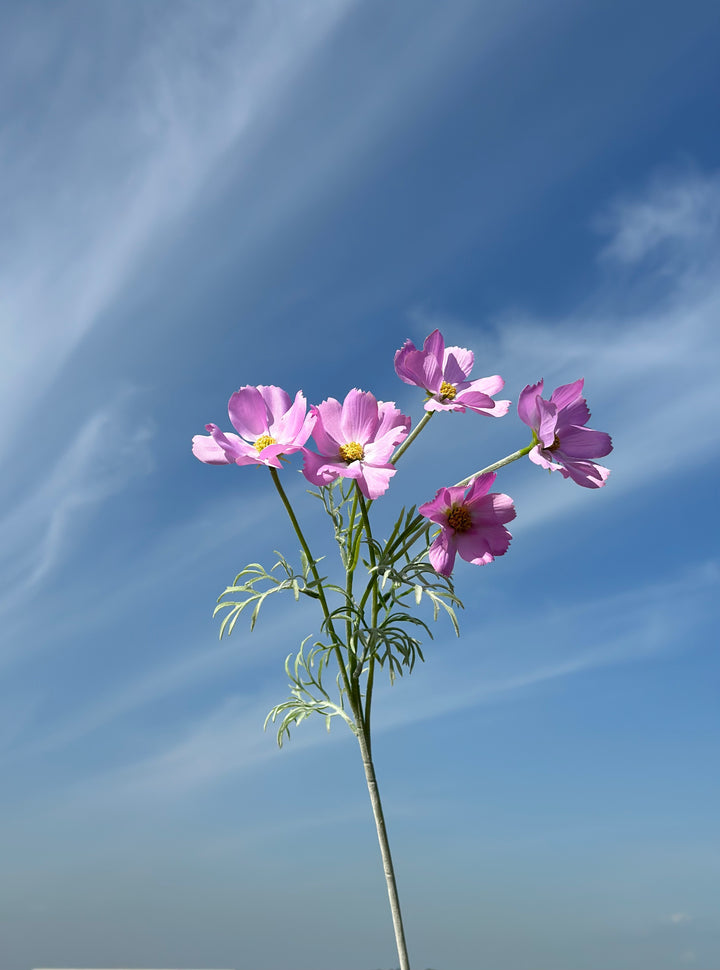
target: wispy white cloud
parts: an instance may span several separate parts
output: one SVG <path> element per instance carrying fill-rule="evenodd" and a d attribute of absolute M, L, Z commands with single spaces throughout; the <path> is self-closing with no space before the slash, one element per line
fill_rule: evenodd
<path fill-rule="evenodd" d="M 0 520 L 0 579 L 3 591 L 0 595 L 0 613 L 22 605 L 23 598 L 33 590 L 62 559 L 99 505 L 113 495 L 123 490 L 133 478 L 148 473 L 152 467 L 150 445 L 153 429 L 147 421 L 133 422 L 129 414 L 132 392 L 127 392 L 88 418 L 51 469 L 38 478 L 34 487 L 17 506 Z M 42 458 L 42 443 L 34 438 L 33 448 Z"/>
<path fill-rule="evenodd" d="M 610 236 L 610 240 L 601 252 L 601 258 L 613 262 L 636 264 L 664 247 L 663 258 L 680 257 L 686 262 L 689 257 L 702 262 L 717 257 L 718 238 L 720 234 L 720 174 L 693 171 L 680 174 L 668 172 L 655 177 L 641 197 L 632 196 L 616 199 L 596 222 L 599 231 Z"/>
<path fill-rule="evenodd" d="M 167 8 L 154 34 L 137 48 L 117 78 L 105 81 L 104 97 L 98 102 L 87 96 L 82 74 L 87 68 L 82 44 L 63 51 L 64 76 L 54 89 L 54 109 L 20 154 L 0 140 L 0 192 L 5 224 L 16 228 L 2 251 L 0 326 L 4 348 L 0 400 L 6 427 L 16 426 L 40 386 L 49 387 L 80 340 L 95 326 L 150 247 L 196 199 L 200 191 L 208 192 L 211 173 L 230 147 L 246 137 L 245 153 L 252 152 L 251 125 L 266 114 L 308 57 L 351 5 L 351 0 L 303 0 L 278 12 L 274 4 L 222 8 L 217 5 L 178 4 Z M 47 39 L 48 71 L 52 70 L 52 41 Z"/>
<path fill-rule="evenodd" d="M 670 914 L 667 918 L 670 923 L 674 925 L 686 924 L 692 921 L 692 916 L 686 913 L 682 912 L 677 912 Z"/>
<path fill-rule="evenodd" d="M 638 198 L 613 203 L 601 225 L 613 235 L 601 253 L 603 263 L 638 264 L 631 274 L 602 274 L 593 293 L 576 309 L 559 319 L 544 319 L 519 310 L 505 311 L 494 320 L 490 333 L 460 320 L 420 308 L 411 314 L 418 340 L 438 325 L 450 341 L 474 348 L 479 373 L 500 372 L 507 380 L 505 391 L 515 402 L 522 387 L 544 376 L 546 390 L 584 375 L 587 400 L 594 414 L 589 426 L 612 431 L 615 451 L 603 461 L 613 470 L 601 501 L 615 501 L 632 489 L 648 488 L 689 466 L 697 467 L 719 455 L 720 431 L 715 417 L 717 406 L 716 362 L 720 353 L 720 176 L 685 172 L 654 183 Z M 537 485 L 537 475 L 531 491 L 522 482 L 512 494 L 524 506 L 523 527 L 545 522 L 588 501 L 583 489 Z M 506 444 L 508 453 L 522 444 L 525 437 L 511 414 L 488 439 Z M 457 452 L 460 427 L 447 428 L 444 450 Z M 648 268 L 641 259 L 655 251 L 658 259 Z M 659 273 L 664 283 L 659 287 L 645 285 Z M 502 454 L 487 455 L 488 463 Z"/>

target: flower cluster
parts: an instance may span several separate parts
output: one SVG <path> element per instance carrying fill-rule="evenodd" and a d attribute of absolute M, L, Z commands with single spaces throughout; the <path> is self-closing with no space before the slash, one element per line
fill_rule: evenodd
<path fill-rule="evenodd" d="M 394 460 L 422 428 L 418 427 L 410 436 L 411 420 L 391 402 L 378 401 L 372 393 L 352 388 L 341 403 L 332 397 L 308 409 L 304 395 L 299 390 L 293 399 L 280 387 L 245 385 L 231 396 L 228 407 L 230 422 L 237 433 L 221 431 L 216 424 L 205 425 L 209 434 L 193 437 L 193 453 L 199 460 L 210 464 L 265 465 L 274 470 L 281 469 L 284 456 L 302 452 L 304 477 L 315 486 L 329 486 L 339 478 L 354 480 L 365 499 L 374 500 L 385 494 L 396 471 Z M 585 427 L 590 416 L 581 379 L 553 390 L 549 399 L 543 398 L 544 380 L 525 387 L 519 396 L 518 415 L 533 432 L 532 444 L 491 466 L 492 470 L 526 455 L 536 464 L 590 489 L 604 486 L 610 471 L 595 461 L 613 450 L 610 435 Z M 485 564 L 506 553 L 512 536 L 504 526 L 517 515 L 511 498 L 506 494 L 488 492 L 496 477 L 486 469 L 474 473 L 463 483 L 439 488 L 434 499 L 419 506 L 418 514 L 440 528 L 426 549 L 430 563 L 441 576 L 451 576 L 457 554 L 470 563 Z M 401 380 L 426 391 L 424 424 L 436 411 L 472 412 L 497 417 L 507 414 L 511 401 L 493 399 L 505 384 L 499 375 L 469 380 L 475 357 L 470 350 L 446 344 L 438 329 L 425 338 L 421 351 L 408 339 L 395 355 L 395 371 Z M 317 450 L 306 446 L 311 435 Z"/>

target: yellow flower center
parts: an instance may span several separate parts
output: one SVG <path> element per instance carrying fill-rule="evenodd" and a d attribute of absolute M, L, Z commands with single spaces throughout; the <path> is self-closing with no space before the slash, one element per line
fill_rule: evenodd
<path fill-rule="evenodd" d="M 267 447 L 276 443 L 275 439 L 269 435 L 263 435 L 257 439 L 255 443 L 255 446 L 258 452 L 262 452 L 263 449 Z"/>
<path fill-rule="evenodd" d="M 357 442 L 353 442 L 355 441 L 339 446 L 339 453 L 342 460 L 348 463 L 357 460 L 362 460 L 364 456 L 363 447 Z"/>
<path fill-rule="evenodd" d="M 462 533 L 467 532 L 470 528 L 472 524 L 472 519 L 470 511 L 464 506 L 453 505 L 447 512 L 447 523 L 449 527 L 453 528 L 455 532 Z"/>
<path fill-rule="evenodd" d="M 455 398 L 457 394 L 457 390 L 455 386 L 445 381 L 443 381 L 440 388 L 440 397 L 444 399 L 451 400 Z"/>

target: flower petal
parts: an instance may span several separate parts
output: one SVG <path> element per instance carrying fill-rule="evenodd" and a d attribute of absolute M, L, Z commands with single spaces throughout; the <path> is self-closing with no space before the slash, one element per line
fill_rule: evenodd
<path fill-rule="evenodd" d="M 564 468 L 560 468 L 561 473 L 565 478 L 569 477 L 577 484 L 589 488 L 599 488 L 603 486 L 610 474 L 609 469 L 596 463 L 585 461 L 568 461 L 564 463 Z"/>
<path fill-rule="evenodd" d="M 612 451 L 612 440 L 609 434 L 584 427 L 572 426 L 563 430 L 559 435 L 562 454 L 573 458 L 588 459 L 606 456 Z"/>
<path fill-rule="evenodd" d="M 378 498 L 386 492 L 389 486 L 390 478 L 396 474 L 396 469 L 392 466 L 380 466 L 380 467 L 358 462 L 352 464 L 357 464 L 361 466 L 361 474 L 357 477 L 358 484 L 364 496 L 370 500 L 374 500 Z"/>
<path fill-rule="evenodd" d="M 471 532 L 456 534 L 455 539 L 457 550 L 462 559 L 473 564 L 479 565 L 486 564 L 493 561 L 493 556 L 491 552 L 487 538 L 487 533 L 485 531 L 479 534 Z"/>
<path fill-rule="evenodd" d="M 215 464 L 228 464 L 233 463 L 234 459 L 227 456 L 226 450 L 221 447 L 215 440 L 212 435 L 195 435 L 192 440 L 192 452 L 194 456 L 204 463 Z"/>
<path fill-rule="evenodd" d="M 472 351 L 464 348 L 454 346 L 445 348 L 442 360 L 443 377 L 449 383 L 456 384 L 466 380 L 472 369 L 474 362 L 474 355 Z"/>
<path fill-rule="evenodd" d="M 581 397 L 585 379 L 581 378 L 570 384 L 560 386 L 553 391 L 549 400 L 558 407 L 558 410 L 563 409 L 574 403 Z"/>
<path fill-rule="evenodd" d="M 557 408 L 554 404 L 539 397 L 536 400 L 537 409 L 539 417 L 539 423 L 535 430 L 539 440 L 545 447 L 549 447 L 554 444 L 557 422 Z"/>
<path fill-rule="evenodd" d="M 455 536 L 448 529 L 443 529 L 434 541 L 430 547 L 428 555 L 431 564 L 438 574 L 448 577 L 451 575 L 454 566 L 456 554 Z"/>
<path fill-rule="evenodd" d="M 283 389 L 273 385 L 259 385 L 256 389 L 260 392 L 266 407 L 266 417 L 268 424 L 268 430 L 272 429 L 282 417 L 291 408 L 291 401 L 287 392 Z"/>
<path fill-rule="evenodd" d="M 257 387 L 248 385 L 241 388 L 231 396 L 228 406 L 230 421 L 242 437 L 252 441 L 269 432 L 266 403 Z"/>
<path fill-rule="evenodd" d="M 527 385 L 520 394 L 518 402 L 518 413 L 521 420 L 532 429 L 536 431 L 539 427 L 540 422 L 540 418 L 537 406 L 537 400 L 542 395 L 544 383 L 542 379 L 533 385 Z"/>
<path fill-rule="evenodd" d="M 315 416 L 315 422 L 312 432 L 312 436 L 320 452 L 327 456 L 337 457 L 339 453 L 339 447 L 344 441 L 341 426 L 342 407 L 339 401 L 330 397 L 319 405 L 312 408 L 312 412 Z"/>
<path fill-rule="evenodd" d="M 364 446 L 373 437 L 378 425 L 378 404 L 376 398 L 369 392 L 364 392 L 354 387 L 346 396 L 342 408 L 341 424 L 342 436 L 341 443 L 357 442 Z"/>
<path fill-rule="evenodd" d="M 326 457 L 317 454 L 307 449 L 303 448 L 304 462 L 302 472 L 305 478 L 312 484 L 320 486 L 329 484 L 341 475 L 341 468 L 344 467 L 344 463 L 328 461 Z"/>

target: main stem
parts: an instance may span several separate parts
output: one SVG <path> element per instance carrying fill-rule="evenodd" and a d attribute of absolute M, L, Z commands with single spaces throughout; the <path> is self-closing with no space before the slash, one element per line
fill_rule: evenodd
<path fill-rule="evenodd" d="M 357 736 L 364 768 L 383 863 L 399 961 L 401 970 L 410 970 L 409 961 L 393 864 L 381 801 L 371 754 L 370 741 L 361 717 L 356 716 Z"/>

